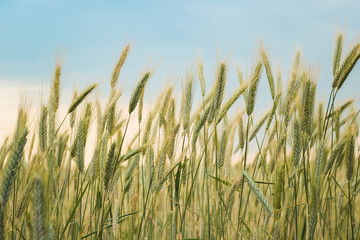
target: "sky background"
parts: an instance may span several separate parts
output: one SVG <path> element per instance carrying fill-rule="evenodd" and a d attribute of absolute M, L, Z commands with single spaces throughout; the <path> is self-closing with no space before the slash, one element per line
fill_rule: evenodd
<path fill-rule="evenodd" d="M 70 103 L 73 88 L 82 89 L 89 83 L 97 82 L 101 84 L 97 94 L 101 97 L 107 96 L 111 73 L 125 43 L 131 43 L 132 49 L 120 76 L 119 84 L 126 92 L 121 98 L 124 106 L 141 73 L 147 68 L 157 67 L 148 87 L 145 100 L 149 103 L 155 100 L 168 81 L 176 82 L 179 87 L 187 69 L 192 67 L 200 55 L 203 60 L 208 90 L 212 86 L 217 61 L 227 59 L 231 52 L 228 84 L 225 98 L 227 98 L 238 85 L 235 68 L 238 63 L 245 73 L 251 69 L 251 61 L 258 52 L 258 44 L 260 40 L 269 51 L 273 72 L 281 69 L 284 82 L 287 79 L 296 48 L 302 52 L 302 64 L 314 66 L 318 72 L 318 100 L 326 102 L 332 81 L 332 60 L 335 32 L 340 31 L 346 33 L 345 53 L 353 42 L 359 40 L 360 28 L 360 1 L 332 0 L 310 1 L 165 1 L 96 1 L 14 0 L 0 0 L 0 140 L 9 129 L 13 127 L 16 119 L 20 91 L 34 108 L 38 108 L 42 92 L 46 95 L 54 68 L 57 55 L 63 64 L 62 86 L 62 98 L 63 110 Z M 340 102 L 353 97 L 359 102 L 360 84 L 360 65 L 355 67 L 338 96 Z M 270 101 L 267 81 L 264 76 L 261 81 L 255 109 L 260 112 L 268 108 Z M 199 86 L 196 93 L 200 94 Z M 239 105 L 235 108 L 244 108 Z"/>

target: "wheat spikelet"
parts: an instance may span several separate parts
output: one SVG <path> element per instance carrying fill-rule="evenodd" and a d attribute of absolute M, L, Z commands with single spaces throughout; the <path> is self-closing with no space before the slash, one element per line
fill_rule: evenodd
<path fill-rule="evenodd" d="M 91 162 L 91 179 L 95 180 L 96 179 L 100 176 L 100 169 L 101 171 L 100 164 L 100 153 L 99 155 L 100 149 L 101 144 L 98 144 L 95 149 Z"/>
<path fill-rule="evenodd" d="M 268 142 L 274 141 L 273 140 L 277 132 L 276 125 L 274 125 L 272 130 L 271 130 L 268 138 Z"/>
<path fill-rule="evenodd" d="M 218 70 L 215 90 L 212 101 L 211 105 L 211 110 L 209 114 L 208 121 L 210 123 L 218 112 L 220 108 L 223 98 L 227 78 L 226 73 L 227 75 L 227 67 L 225 62 L 222 62 L 220 65 Z"/>
<path fill-rule="evenodd" d="M 346 138 L 342 140 L 344 140 L 340 147 L 340 149 L 336 157 L 336 166 L 340 166 L 344 158 L 345 154 L 346 139 Z"/>
<path fill-rule="evenodd" d="M 143 137 L 142 144 L 146 144 L 148 142 L 150 133 L 151 132 L 151 128 L 154 116 L 154 114 L 150 113 L 148 117 L 147 118 L 147 122 L 145 130 Z"/>
<path fill-rule="evenodd" d="M 149 182 L 152 182 L 155 167 L 154 166 L 154 152 L 152 147 L 150 147 L 147 152 L 146 157 L 146 165 L 147 181 L 147 185 L 151 183 Z"/>
<path fill-rule="evenodd" d="M 324 118 L 323 109 L 323 105 L 321 102 L 318 107 L 317 121 L 318 129 L 319 140 L 321 140 L 321 136 L 323 136 L 323 130 Z"/>
<path fill-rule="evenodd" d="M 217 124 L 219 123 L 228 111 L 230 108 L 240 96 L 243 92 L 244 93 L 247 88 L 247 83 L 244 83 L 240 85 L 227 102 L 223 105 L 217 118 Z"/>
<path fill-rule="evenodd" d="M 115 112 L 116 110 L 115 105 L 116 104 L 112 105 L 112 108 L 111 106 L 107 115 L 106 122 L 106 128 L 110 135 L 111 136 L 113 135 L 115 126 Z"/>
<path fill-rule="evenodd" d="M 159 156 L 159 159 L 157 164 L 156 173 L 156 178 L 155 180 L 156 184 L 155 189 L 158 193 L 160 191 L 162 187 L 165 180 L 164 176 L 164 172 L 166 160 L 166 143 L 164 143 L 164 146 L 163 146 Z"/>
<path fill-rule="evenodd" d="M 283 103 L 281 108 L 282 112 L 285 117 L 285 126 L 287 126 L 290 119 L 290 108 L 291 104 L 295 97 L 299 84 L 300 81 L 297 78 L 297 72 L 293 71 L 291 80 L 288 87 L 287 93 L 284 99 L 284 103 Z"/>
<path fill-rule="evenodd" d="M 151 137 L 153 139 L 155 138 L 158 132 L 158 131 L 160 124 L 159 118 L 157 118 L 156 121 L 153 126 Z"/>
<path fill-rule="evenodd" d="M 40 149 L 43 153 L 46 149 L 47 145 L 47 112 L 48 114 L 47 107 L 45 106 L 43 106 L 41 112 L 39 126 L 39 143 Z"/>
<path fill-rule="evenodd" d="M 52 90 L 50 95 L 51 101 L 51 109 L 55 112 L 58 110 L 60 97 L 60 84 L 61 66 L 59 63 L 57 63 L 55 68 L 54 79 L 52 83 L 51 90 Z"/>
<path fill-rule="evenodd" d="M 346 177 L 348 181 L 351 181 L 353 175 L 354 169 L 355 154 L 354 156 L 355 142 L 354 137 L 350 132 L 346 142 L 345 149 L 346 168 Z"/>
<path fill-rule="evenodd" d="M 247 92 L 246 109 L 247 114 L 249 117 L 252 113 L 254 108 L 255 102 L 255 98 L 258 87 L 258 84 L 262 74 L 262 65 L 261 61 L 259 61 L 256 66 L 250 82 L 249 85 L 248 94 Z"/>
<path fill-rule="evenodd" d="M 311 201 L 309 213 L 309 227 L 308 238 L 312 240 L 314 233 L 315 229 L 317 220 L 317 214 L 320 206 L 320 188 L 321 184 L 322 168 L 322 164 L 324 151 L 325 145 L 324 147 L 324 142 L 321 142 L 318 148 L 315 163 L 315 169 L 314 178 L 312 182 L 311 183 Z"/>
<path fill-rule="evenodd" d="M 165 129 L 166 133 L 170 133 L 173 128 L 175 127 L 176 123 L 176 109 L 175 98 L 172 97 L 170 101 L 170 102 L 166 116 L 167 128 Z"/>
<path fill-rule="evenodd" d="M 10 150 L 10 147 L 8 145 L 9 138 L 7 137 L 4 142 L 0 150 L 0 169 L 4 168 L 3 167 L 4 161 L 6 157 Z"/>
<path fill-rule="evenodd" d="M 203 63 L 201 59 L 200 59 L 197 66 L 197 71 L 200 84 L 201 88 L 201 92 L 203 97 L 205 96 L 206 88 L 205 80 L 203 70 Z"/>
<path fill-rule="evenodd" d="M 138 116 L 138 122 L 141 123 L 142 121 L 143 105 L 144 101 L 143 103 L 144 91 L 145 90 L 143 90 L 140 96 L 139 101 Z"/>
<path fill-rule="evenodd" d="M 196 121 L 197 116 L 201 114 L 207 107 L 211 107 L 211 101 L 215 92 L 215 88 L 213 88 L 217 86 L 213 86 L 210 92 L 206 94 L 206 95 L 203 100 L 202 103 L 199 104 L 197 109 L 195 111 L 192 117 L 191 118 L 190 122 L 193 123 Z"/>
<path fill-rule="evenodd" d="M 224 129 L 222 133 L 221 140 L 220 139 L 220 144 L 217 157 L 217 165 L 219 169 L 223 166 L 224 162 L 225 155 L 228 139 L 228 129 Z"/>
<path fill-rule="evenodd" d="M 335 81 L 335 78 L 338 73 L 341 57 L 342 53 L 343 43 L 343 37 L 341 33 L 340 32 L 337 36 L 336 41 L 336 45 L 334 53 L 333 63 L 333 67 L 332 71 L 333 73 L 334 79 Z M 336 86 L 336 84 L 334 81 L 333 83 L 333 88 L 337 87 Z"/>
<path fill-rule="evenodd" d="M 173 90 L 173 86 L 170 86 L 166 92 L 165 97 L 163 98 L 159 112 L 159 114 L 160 124 L 166 126 L 166 122 L 165 117 L 167 111 L 169 107 L 169 104 Z M 165 128 L 166 130 L 166 127 Z"/>
<path fill-rule="evenodd" d="M 243 170 L 243 175 L 245 178 L 250 188 L 253 192 L 258 200 L 260 201 L 263 206 L 265 211 L 271 216 L 273 216 L 273 211 L 271 205 L 252 179 L 246 172 L 247 171 Z"/>
<path fill-rule="evenodd" d="M 271 96 L 274 100 L 275 96 L 275 88 L 273 75 L 271 69 L 270 63 L 267 55 L 264 49 L 263 48 L 262 44 L 260 44 L 260 52 L 262 59 L 263 63 L 265 67 L 266 72 L 269 84 L 271 95 Z"/>
<path fill-rule="evenodd" d="M 34 184 L 33 215 L 34 213 L 33 219 L 34 235 L 34 239 L 44 240 L 47 239 L 47 233 L 45 223 L 46 225 L 46 220 L 45 203 L 43 185 L 42 180 L 41 180 L 39 175 L 36 175 L 34 179 Z"/>
<path fill-rule="evenodd" d="M 281 203 L 282 195 L 284 187 L 285 168 L 285 166 L 286 165 L 282 164 L 277 171 L 275 184 L 274 189 L 274 195 L 273 202 L 275 214 L 275 219 L 278 220 L 279 220 L 281 213 Z"/>
<path fill-rule="evenodd" d="M 48 132 L 49 138 L 48 136 L 49 146 L 52 146 L 54 142 L 55 138 L 55 113 L 50 103 L 48 117 L 49 127 Z"/>
<path fill-rule="evenodd" d="M 341 211 L 341 209 L 343 206 L 344 192 L 342 191 L 339 197 L 337 204 L 337 209 L 338 207 Z"/>
<path fill-rule="evenodd" d="M 48 162 L 49 176 L 49 183 L 51 192 L 53 195 L 54 199 L 56 199 L 57 193 L 57 187 L 55 173 L 55 161 L 54 152 L 55 151 L 51 150 Z"/>
<path fill-rule="evenodd" d="M 171 134 L 168 139 L 168 147 L 167 154 L 169 159 L 172 159 L 174 155 L 174 153 L 176 137 L 180 129 L 180 124 L 175 125 L 172 131 Z"/>
<path fill-rule="evenodd" d="M 140 159 L 140 157 L 141 156 L 137 155 L 136 156 L 132 158 L 127 168 L 125 175 L 125 181 L 128 181 L 132 176 L 135 169 L 139 163 Z"/>
<path fill-rule="evenodd" d="M 113 165 L 114 161 L 114 157 L 115 153 L 116 143 L 112 143 L 112 144 L 109 151 L 105 168 L 104 179 L 104 188 L 107 189 L 108 187 L 108 185 L 113 175 L 114 171 L 114 167 Z"/>
<path fill-rule="evenodd" d="M 271 113 L 272 110 L 269 111 L 264 114 L 264 115 L 258 122 L 254 127 L 250 133 L 249 136 L 250 134 L 249 141 L 250 141 L 256 136 L 260 129 L 263 125 Z"/>
<path fill-rule="evenodd" d="M 140 96 L 146 85 L 152 74 L 151 72 L 146 72 L 140 80 L 137 85 L 131 97 L 129 105 L 129 113 L 132 113 L 135 109 L 139 100 Z"/>
<path fill-rule="evenodd" d="M 280 139 L 276 142 L 275 147 L 276 145 L 274 152 L 273 157 L 272 155 L 271 161 L 269 165 L 269 171 L 271 175 L 275 167 L 276 163 L 276 162 L 279 157 L 280 152 L 283 147 L 284 144 L 287 136 L 286 134 L 286 130 L 285 128 L 281 128 L 284 129 L 280 134 Z"/>
<path fill-rule="evenodd" d="M 60 167 L 62 162 L 66 146 L 66 144 L 68 140 L 69 136 L 67 135 L 61 135 L 59 139 L 58 147 L 57 152 L 57 166 Z"/>
<path fill-rule="evenodd" d="M 302 120 L 301 124 L 302 126 L 302 131 L 307 132 L 310 136 L 311 134 L 311 124 L 315 100 L 314 101 L 315 95 L 314 89 L 316 88 L 315 84 L 310 81 L 310 79 L 306 79 L 304 83 L 303 95 L 302 100 Z"/>
<path fill-rule="evenodd" d="M 132 178 L 129 179 L 129 180 L 125 182 L 124 187 L 124 194 L 128 192 L 129 192 L 129 191 L 131 188 L 132 184 L 134 180 L 133 176 Z"/>
<path fill-rule="evenodd" d="M 242 182 L 243 182 L 241 177 L 238 177 L 236 181 L 232 184 L 227 196 L 226 201 L 226 207 L 229 209 L 232 202 L 234 199 L 235 190 L 236 191 L 241 188 Z"/>
<path fill-rule="evenodd" d="M 77 133 L 76 152 L 76 160 L 77 166 L 80 172 L 82 172 L 84 168 L 84 156 L 85 140 L 86 136 L 85 131 L 85 123 L 83 119 L 82 119 L 79 124 Z"/>
<path fill-rule="evenodd" d="M 279 94 L 277 94 L 274 100 L 272 110 L 271 108 L 271 112 L 268 119 L 265 129 L 267 131 L 270 127 L 272 121 L 275 115 L 277 107 L 278 107 L 279 101 L 281 97 L 281 93 Z"/>
<path fill-rule="evenodd" d="M 336 146 L 332 152 L 331 153 L 329 159 L 326 164 L 325 166 L 324 175 L 327 175 L 328 171 L 329 172 L 338 156 L 340 152 L 342 152 L 345 146 L 345 141 L 340 141 Z"/>
<path fill-rule="evenodd" d="M 196 142 L 198 137 L 201 130 L 205 124 L 209 114 L 211 110 L 211 108 L 209 107 L 207 108 L 206 108 L 205 112 L 201 115 L 199 121 L 198 119 L 196 126 L 195 124 L 195 129 L 193 134 L 192 143 L 192 147 L 195 148 Z"/>
<path fill-rule="evenodd" d="M 298 72 L 300 67 L 301 56 L 300 51 L 297 50 L 295 54 L 294 62 L 293 67 L 293 74 Z"/>
<path fill-rule="evenodd" d="M 27 114 L 23 108 L 21 106 L 18 110 L 18 114 L 16 128 L 15 134 L 13 142 L 15 143 L 18 142 L 18 141 L 23 130 L 26 128 Z"/>
<path fill-rule="evenodd" d="M 193 101 L 194 91 L 194 81 L 193 79 L 194 77 L 192 73 L 188 72 L 186 77 L 185 88 L 185 95 L 184 104 L 182 110 L 183 129 L 187 131 L 189 130 L 190 118 L 191 110 Z"/>
<path fill-rule="evenodd" d="M 348 54 L 341 65 L 340 69 L 339 69 L 338 73 L 335 78 L 333 84 L 333 86 L 336 86 L 337 90 L 339 90 L 352 70 L 360 57 L 360 44 L 356 44 Z"/>
<path fill-rule="evenodd" d="M 4 174 L 2 178 L 2 181 L 0 193 L 0 202 L 3 208 L 4 207 L 5 207 L 9 198 L 12 185 L 15 179 L 15 176 L 18 170 L 20 163 L 20 162 L 23 157 L 25 144 L 26 144 L 28 131 L 26 127 L 19 136 L 19 139 L 15 143 L 14 149 L 10 157 L 9 162 L 5 170 Z"/>
<path fill-rule="evenodd" d="M 106 161 L 107 150 L 108 144 L 109 136 L 108 132 L 106 132 L 103 137 L 101 142 L 100 149 L 99 158 L 101 173 L 102 176 L 104 176 L 105 167 Z"/>
<path fill-rule="evenodd" d="M 132 150 L 131 150 L 122 156 L 121 157 L 120 162 L 123 162 L 140 153 L 140 152 L 144 152 L 151 144 L 151 142 L 148 143 L 143 145 L 142 145 Z"/>
<path fill-rule="evenodd" d="M 23 194 L 16 209 L 16 215 L 14 215 L 18 218 L 21 218 L 25 209 L 27 208 L 30 197 L 30 195 L 33 189 L 34 182 L 32 179 L 27 185 Z"/>
<path fill-rule="evenodd" d="M 72 113 L 83 100 L 97 87 L 97 84 L 92 84 L 87 88 L 79 95 L 73 100 L 71 105 L 70 106 L 68 110 L 68 113 Z"/>
<path fill-rule="evenodd" d="M 294 123 L 293 130 L 293 152 L 292 161 L 295 167 L 298 167 L 301 155 L 301 129 L 299 121 L 296 119 Z"/>
<path fill-rule="evenodd" d="M 75 124 L 76 114 L 76 109 L 74 109 L 70 114 L 70 118 L 69 120 L 71 130 L 73 128 Z M 73 103 L 76 99 L 77 97 L 77 91 L 75 90 L 73 94 L 73 101 L 72 99 Z"/>
<path fill-rule="evenodd" d="M 355 100 L 351 99 L 347 101 L 343 104 L 334 110 L 337 111 L 341 114 L 342 114 L 344 110 L 345 110 L 355 102 L 353 101 Z"/>
<path fill-rule="evenodd" d="M 129 53 L 130 49 L 130 44 L 127 44 L 123 49 L 121 54 L 113 70 L 112 76 L 111 79 L 111 87 L 112 89 L 115 88 L 116 84 L 118 81 L 121 69 L 124 64 L 127 57 Z"/>
<path fill-rule="evenodd" d="M 340 113 L 339 111 L 335 111 L 334 114 L 333 118 L 334 126 L 335 136 L 337 140 L 339 139 L 340 135 Z"/>
<path fill-rule="evenodd" d="M 240 115 L 238 119 L 238 128 L 239 144 L 240 148 L 243 149 L 244 147 L 245 139 L 244 126 L 242 116 Z"/>

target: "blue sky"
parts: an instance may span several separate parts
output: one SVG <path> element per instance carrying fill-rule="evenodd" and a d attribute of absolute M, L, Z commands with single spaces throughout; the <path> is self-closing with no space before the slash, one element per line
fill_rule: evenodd
<path fill-rule="evenodd" d="M 252 57 L 256 54 L 259 40 L 269 49 L 273 69 L 281 68 L 285 81 L 296 49 L 302 50 L 303 62 L 307 65 L 315 65 L 319 71 L 318 91 L 319 99 L 325 101 L 332 82 L 331 68 L 334 40 L 334 35 L 337 29 L 346 33 L 345 51 L 352 41 L 360 39 L 360 1 L 323 0 L 319 1 L 158 1 L 88 1 L 0 0 L 0 88 L 6 88 L 10 83 L 19 88 L 26 88 L 29 84 L 35 86 L 48 83 L 54 67 L 56 57 L 58 52 L 63 62 L 63 89 L 72 89 L 75 81 L 76 87 L 81 88 L 91 82 L 100 82 L 105 90 L 108 86 L 112 69 L 125 43 L 132 44 L 132 50 L 120 76 L 120 84 L 129 95 L 141 73 L 147 67 L 158 66 L 149 86 L 149 98 L 154 99 L 166 82 L 174 81 L 185 74 L 186 67 L 192 65 L 199 55 L 203 58 L 208 88 L 212 84 L 217 59 L 226 59 L 231 50 L 231 60 L 228 84 L 228 96 L 238 84 L 235 74 L 235 62 L 245 70 L 250 69 Z M 360 92 L 360 65 L 354 69 L 339 95 L 340 98 L 356 97 Z M 264 102 L 268 100 L 267 82 L 264 77 L 259 90 L 258 102 Z"/>

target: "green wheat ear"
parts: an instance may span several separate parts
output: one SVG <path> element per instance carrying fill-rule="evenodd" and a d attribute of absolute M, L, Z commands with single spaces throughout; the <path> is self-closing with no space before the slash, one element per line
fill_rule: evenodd
<path fill-rule="evenodd" d="M 354 170 L 355 154 L 354 156 L 355 145 L 355 141 L 354 137 L 350 132 L 349 135 L 348 134 L 346 144 L 345 146 L 345 150 L 346 168 L 346 177 L 348 181 L 352 181 L 351 180 L 353 176 Z"/>
<path fill-rule="evenodd" d="M 201 92 L 203 97 L 205 96 L 206 88 L 205 80 L 203 70 L 203 63 L 201 59 L 200 59 L 198 63 L 197 70 L 199 80 L 201 88 Z"/>
<path fill-rule="evenodd" d="M 19 136 L 19 138 L 17 142 L 15 142 L 15 146 L 10 158 L 3 177 L 0 192 L 0 202 L 3 208 L 4 207 L 5 207 L 9 199 L 10 194 L 14 180 L 15 180 L 16 174 L 19 168 L 19 166 L 24 154 L 24 149 L 27 139 L 28 131 L 26 127 Z"/>
<path fill-rule="evenodd" d="M 127 44 L 123 49 L 121 54 L 114 68 L 111 79 L 111 87 L 112 89 L 115 88 L 116 84 L 117 83 L 119 78 L 120 72 L 125 62 L 130 50 L 130 44 Z"/>
<path fill-rule="evenodd" d="M 68 113 L 72 113 L 83 100 L 97 87 L 97 84 L 92 84 L 76 97 L 73 101 L 68 110 Z"/>
<path fill-rule="evenodd" d="M 324 151 L 325 149 L 324 142 L 322 141 L 319 146 L 317 150 L 317 153 L 315 161 L 315 170 L 313 175 L 313 179 L 311 183 L 311 200 L 309 214 L 309 227 L 308 238 L 313 240 L 315 228 L 317 223 L 317 218 L 318 212 L 320 208 L 320 195 L 321 187 L 322 169 L 323 163 L 322 165 Z"/>
<path fill-rule="evenodd" d="M 57 111 L 59 107 L 60 95 L 60 79 L 62 66 L 58 63 L 57 63 L 55 68 L 54 79 L 52 83 L 51 90 L 51 103 L 53 111 L 55 112 Z"/>
<path fill-rule="evenodd" d="M 190 115 L 193 101 L 194 93 L 194 74 L 193 76 L 192 72 L 188 72 L 186 76 L 185 89 L 185 94 L 184 103 L 183 107 L 182 112 L 183 130 L 184 128 L 187 132 L 188 131 L 190 123 Z"/>
<path fill-rule="evenodd" d="M 34 182 L 32 179 L 27 185 L 25 190 L 18 205 L 16 209 L 16 217 L 20 219 L 23 214 L 28 205 L 29 199 L 30 199 L 30 195 L 33 189 Z"/>
<path fill-rule="evenodd" d="M 262 59 L 264 67 L 265 65 L 266 74 L 267 76 L 270 89 L 271 95 L 272 98 L 275 99 L 275 87 L 274 80 L 270 64 L 267 53 L 265 51 L 261 43 L 260 48 L 260 52 Z"/>
<path fill-rule="evenodd" d="M 333 88 L 337 87 L 337 90 L 339 90 L 356 64 L 360 57 L 360 44 L 356 44 L 351 50 L 345 58 L 338 71 L 337 74 L 334 79 L 333 84 Z"/>
<path fill-rule="evenodd" d="M 271 216 L 273 216 L 273 210 L 270 204 L 264 195 L 253 180 L 247 173 L 244 169 L 243 172 L 243 174 L 250 188 L 253 192 L 258 200 L 261 202 L 266 212 Z"/>
<path fill-rule="evenodd" d="M 44 189 L 42 181 L 39 175 L 36 175 L 34 179 L 34 189 L 33 210 L 33 229 L 34 239 L 45 240 L 47 239 L 46 220 L 45 202 L 44 193 Z"/>
<path fill-rule="evenodd" d="M 47 117 L 48 111 L 46 106 L 43 106 L 41 111 L 39 127 L 39 141 L 40 149 L 43 153 L 46 149 L 47 145 Z"/>
<path fill-rule="evenodd" d="M 228 140 L 229 131 L 228 129 L 224 129 L 222 134 L 220 142 L 219 150 L 217 158 L 217 164 L 218 168 L 221 168 L 223 166 L 225 158 L 225 154 Z"/>
<path fill-rule="evenodd" d="M 84 168 L 84 156 L 85 140 L 86 136 L 85 129 L 85 121 L 83 120 L 81 120 L 78 127 L 76 147 L 76 161 L 78 168 L 79 171 L 82 172 Z"/>
<path fill-rule="evenodd" d="M 129 113 L 132 113 L 135 109 L 136 107 L 143 90 L 144 90 L 145 87 L 152 74 L 151 72 L 146 72 L 140 80 L 137 85 L 131 97 L 131 99 L 129 105 Z"/>
<path fill-rule="evenodd" d="M 251 141 L 254 137 L 255 139 L 255 137 L 265 122 L 269 116 L 271 112 L 271 110 L 267 112 L 264 115 L 256 124 L 250 133 L 249 141 Z"/>
<path fill-rule="evenodd" d="M 296 119 L 294 123 L 293 130 L 293 152 L 292 161 L 295 167 L 298 167 L 301 155 L 301 130 L 300 123 L 298 119 Z"/>
<path fill-rule="evenodd" d="M 342 52 L 343 44 L 343 35 L 340 33 L 339 33 L 336 38 L 336 45 L 334 53 L 333 64 L 333 75 L 335 78 L 337 74 L 339 69 Z M 334 80 L 333 84 L 333 88 L 337 87 L 336 86 L 336 82 Z"/>
<path fill-rule="evenodd" d="M 247 115 L 250 116 L 252 113 L 254 109 L 255 101 L 255 99 L 260 79 L 262 74 L 262 65 L 261 61 L 259 61 L 256 66 L 254 72 L 251 77 L 251 81 L 250 81 L 247 95 L 246 106 Z"/>
<path fill-rule="evenodd" d="M 208 116 L 208 122 L 210 123 L 214 118 L 220 109 L 221 104 L 223 99 L 227 77 L 227 67 L 225 62 L 222 62 L 219 67 L 218 72 L 215 88 L 215 90 L 213 98 L 211 105 L 211 110 Z"/>
<path fill-rule="evenodd" d="M 277 171 L 275 184 L 274 188 L 275 188 L 273 201 L 275 213 L 275 218 L 277 221 L 280 217 L 281 213 L 281 205 L 282 195 L 284 187 L 285 168 L 285 166 L 286 165 L 282 164 Z"/>

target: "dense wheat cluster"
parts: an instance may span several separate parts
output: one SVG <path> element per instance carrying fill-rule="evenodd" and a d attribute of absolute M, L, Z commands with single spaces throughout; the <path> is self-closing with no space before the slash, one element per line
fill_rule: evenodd
<path fill-rule="evenodd" d="M 93 96 L 94 90 L 98 88 L 97 84 L 90 85 L 86 89 L 75 91 L 66 115 L 59 118 L 59 107 L 62 65 L 57 63 L 51 82 L 50 94 L 46 104 L 38 107 L 36 123 L 31 123 L 26 108 L 20 106 L 14 134 L 5 139 L 1 139 L 0 158 L 1 179 L 0 186 L 0 239 L 268 239 L 360 239 L 359 190 L 358 112 L 353 105 L 353 100 L 338 103 L 336 97 L 360 56 L 360 43 L 355 43 L 344 53 L 343 36 L 340 32 L 336 37 L 332 71 L 333 75 L 332 88 L 327 103 L 319 102 L 316 97 L 317 79 L 313 69 L 303 66 L 300 53 L 296 52 L 290 76 L 285 82 L 280 71 L 274 73 L 268 53 L 261 45 L 250 72 L 245 76 L 238 67 L 238 88 L 230 95 L 225 94 L 229 61 L 219 61 L 213 87 L 207 91 L 201 60 L 196 65 L 195 71 L 189 71 L 184 78 L 181 101 L 174 94 L 174 85 L 170 85 L 158 96 L 155 104 L 145 112 L 143 98 L 154 71 L 147 71 L 142 74 L 131 96 L 127 111 L 120 111 L 118 102 L 123 92 L 118 87 L 119 76 L 130 50 L 130 45 L 125 46 L 115 66 L 109 83 L 111 90 L 107 101 L 103 104 Z M 256 96 L 260 80 L 268 83 L 273 106 L 261 116 L 254 116 L 257 105 Z M 129 121 L 138 121 L 137 135 L 130 136 Z M 96 128 L 95 142 L 88 145 L 90 128 Z M 196 94 L 202 95 L 201 101 L 194 101 Z M 239 110 L 235 111 L 228 112 L 236 103 Z M 85 159 L 90 150 L 92 159 Z M 195 87 L 197 83 L 200 87 L 198 92 Z"/>

